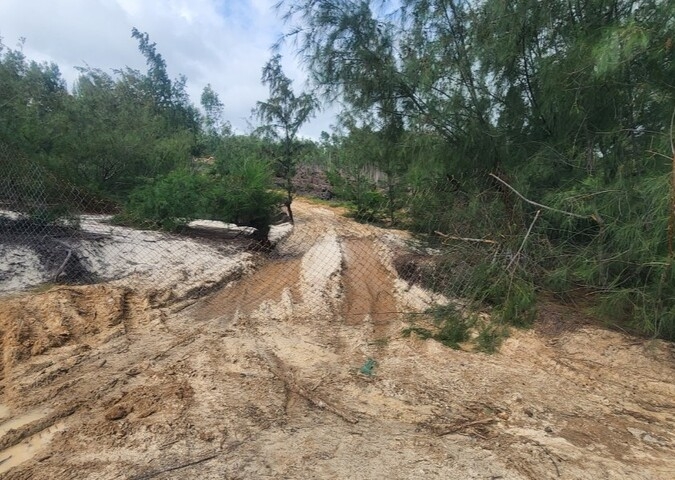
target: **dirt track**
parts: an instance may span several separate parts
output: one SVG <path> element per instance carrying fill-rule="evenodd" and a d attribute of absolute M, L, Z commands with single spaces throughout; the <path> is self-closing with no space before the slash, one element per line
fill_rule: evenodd
<path fill-rule="evenodd" d="M 430 299 L 397 278 L 391 257 L 406 236 L 355 223 L 328 209 L 297 202 L 297 229 L 280 247 L 279 256 L 199 301 L 176 301 L 169 292 L 118 283 L 70 288 L 0 300 L 0 330 L 2 334 L 0 432 L 0 477 L 16 479 L 306 478 L 581 479 L 675 479 L 675 347 L 665 342 L 638 339 L 586 325 L 572 308 L 544 304 L 538 329 L 514 332 L 495 356 L 451 350 L 434 341 L 400 337 L 404 318 L 394 312 L 423 307 Z M 358 371 L 370 357 L 377 362 L 372 377 Z"/>

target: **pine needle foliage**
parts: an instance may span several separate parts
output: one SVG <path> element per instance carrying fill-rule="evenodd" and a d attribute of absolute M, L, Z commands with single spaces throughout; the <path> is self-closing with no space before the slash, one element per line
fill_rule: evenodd
<path fill-rule="evenodd" d="M 281 2 L 316 87 L 346 103 L 351 116 L 384 139 L 394 139 L 401 171 L 397 173 L 398 202 L 388 204 L 397 222 L 423 235 L 481 239 L 492 239 L 497 247 L 459 247 L 451 242 L 444 245 L 444 263 L 455 268 L 461 280 L 445 283 L 451 291 L 492 306 L 506 323 L 525 326 L 533 321 L 537 290 L 550 289 L 563 298 L 571 298 L 581 289 L 593 298 L 613 325 L 639 333 L 675 340 L 673 261 L 668 233 L 675 187 L 671 146 L 674 137 L 670 125 L 675 103 L 674 18 L 670 1 L 590 0 L 585 2 L 474 0 L 329 0 L 286 0 Z M 400 119 L 398 135 L 386 136 L 392 118 Z M 348 184 L 354 176 L 343 175 Z M 388 189 L 376 186 L 386 196 Z"/>

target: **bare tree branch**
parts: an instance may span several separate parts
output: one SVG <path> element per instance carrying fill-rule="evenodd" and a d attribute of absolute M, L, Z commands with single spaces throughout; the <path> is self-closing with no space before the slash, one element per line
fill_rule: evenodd
<path fill-rule="evenodd" d="M 586 219 L 591 219 L 600 224 L 603 223 L 601 218 L 596 215 L 581 215 L 574 213 L 561 210 L 538 203 L 528 199 L 506 182 L 494 174 L 490 173 L 489 175 L 504 185 L 516 194 L 520 198 L 527 203 L 547 210 L 577 218 Z"/>
<path fill-rule="evenodd" d="M 435 231 L 434 233 L 444 238 L 451 240 L 463 241 L 468 242 L 482 243 L 493 244 L 498 245 L 498 242 L 493 240 L 487 239 L 468 238 L 464 237 L 460 237 L 448 235 L 438 231 Z"/>
<path fill-rule="evenodd" d="M 534 218 L 530 225 L 526 234 L 518 250 L 509 263 L 506 270 L 510 270 L 513 264 L 517 262 L 530 234 L 535 223 L 540 216 L 541 210 L 537 210 Z"/>

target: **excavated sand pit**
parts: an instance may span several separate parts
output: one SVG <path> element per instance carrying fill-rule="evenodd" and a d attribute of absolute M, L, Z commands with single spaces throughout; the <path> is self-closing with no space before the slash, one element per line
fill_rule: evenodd
<path fill-rule="evenodd" d="M 395 251 L 404 248 L 406 234 L 354 223 L 328 208 L 297 202 L 297 226 L 272 257 L 257 266 L 248 265 L 206 298 L 193 299 L 180 284 L 160 288 L 135 278 L 105 284 L 62 288 L 0 299 L 1 362 L 0 369 L 0 479 L 326 478 L 550 479 L 675 479 L 675 347 L 667 342 L 640 339 L 597 328 L 573 308 L 544 303 L 536 329 L 514 332 L 497 355 L 451 350 L 435 341 L 401 337 L 405 316 L 395 313 L 446 301 L 398 278 L 394 264 Z M 359 372 L 369 358 L 375 360 L 372 376 Z"/>

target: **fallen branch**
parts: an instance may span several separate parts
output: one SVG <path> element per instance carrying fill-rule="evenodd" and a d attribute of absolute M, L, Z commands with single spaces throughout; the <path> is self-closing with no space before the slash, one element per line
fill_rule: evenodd
<path fill-rule="evenodd" d="M 317 407 L 327 410 L 349 423 L 354 424 L 358 423 L 358 419 L 351 414 L 340 409 L 336 406 L 332 405 L 298 384 L 292 379 L 291 375 L 286 372 L 282 362 L 274 353 L 265 351 L 262 355 L 266 359 L 273 374 L 284 382 L 288 390 L 299 395 Z"/>
<path fill-rule="evenodd" d="M 482 239 L 472 238 L 460 237 L 448 235 L 438 231 L 435 231 L 434 233 L 444 238 L 451 240 L 464 241 L 469 242 L 482 243 L 493 244 L 497 245 L 499 243 L 493 240 L 487 239 Z"/>
<path fill-rule="evenodd" d="M 537 210 L 534 218 L 530 225 L 526 234 L 518 250 L 509 263 L 506 270 L 510 270 L 512 265 L 518 260 L 526 242 L 530 234 L 535 223 L 539 217 L 541 210 Z"/>
<path fill-rule="evenodd" d="M 548 457 L 551 461 L 555 468 L 557 477 L 561 476 L 559 467 L 558 466 L 556 462 L 551 453 L 544 445 L 537 441 L 534 441 L 533 444 L 542 448 L 544 452 Z"/>
<path fill-rule="evenodd" d="M 177 439 L 170 442 L 163 444 L 158 447 L 161 451 L 162 450 L 179 442 L 182 439 Z"/>
<path fill-rule="evenodd" d="M 166 355 L 169 351 L 177 347 L 187 345 L 195 341 L 195 337 L 187 337 L 173 344 L 169 347 L 153 357 L 152 360 L 157 360 L 161 358 Z"/>
<path fill-rule="evenodd" d="M 490 173 L 489 175 L 504 185 L 517 195 L 520 198 L 527 203 L 547 210 L 577 218 L 586 219 L 591 219 L 600 224 L 603 223 L 601 218 L 597 215 L 581 215 L 574 213 L 566 211 L 561 210 L 538 203 L 528 199 L 506 182 L 494 174 Z"/>
<path fill-rule="evenodd" d="M 200 459 L 176 465 L 166 468 L 145 473 L 137 476 L 131 477 L 134 480 L 145 480 L 156 477 L 165 473 L 170 472 L 189 467 L 203 463 L 212 459 L 216 458 L 219 454 L 212 454 L 205 457 L 200 458 Z"/>
<path fill-rule="evenodd" d="M 53 277 L 53 281 L 56 282 L 58 278 L 64 271 L 72 255 L 72 247 L 65 243 L 55 239 L 55 242 L 60 244 L 68 249 L 67 254 L 65 259 L 61 265 L 57 270 Z"/>
<path fill-rule="evenodd" d="M 445 430 L 438 432 L 438 436 L 443 436 L 454 433 L 458 432 L 467 428 L 477 426 L 488 425 L 496 422 L 496 419 L 492 418 L 486 419 L 481 419 L 462 423 L 451 427 Z"/>

